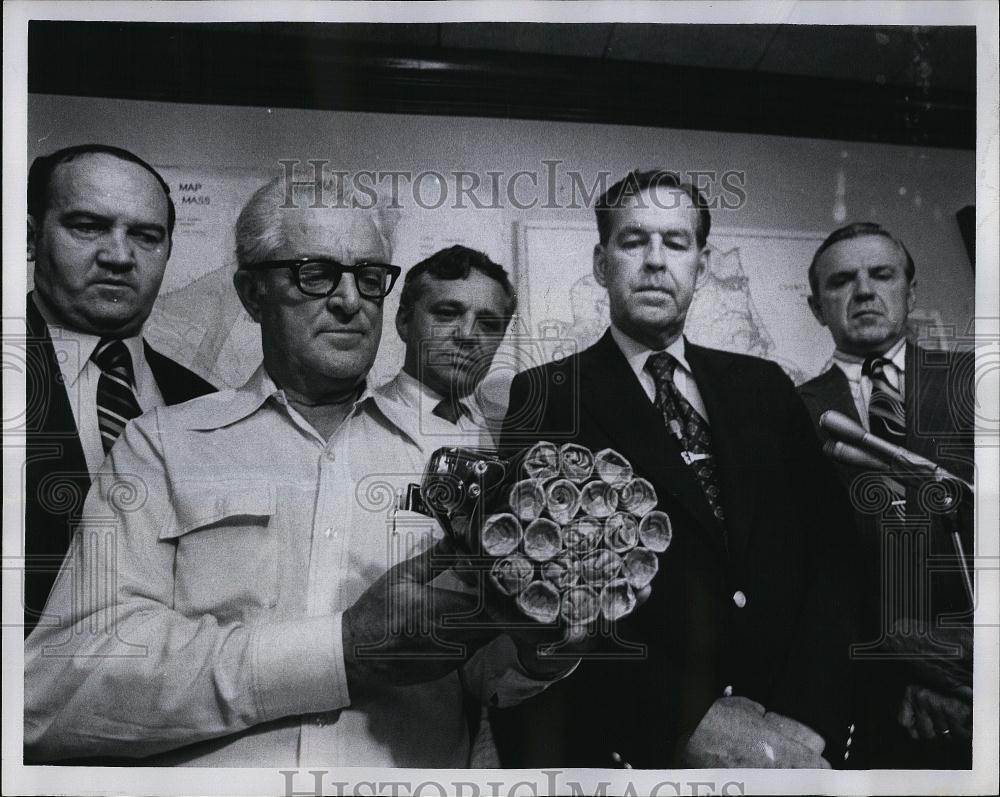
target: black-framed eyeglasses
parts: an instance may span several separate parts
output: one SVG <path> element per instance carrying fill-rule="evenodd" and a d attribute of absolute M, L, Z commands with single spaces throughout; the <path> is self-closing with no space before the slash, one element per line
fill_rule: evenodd
<path fill-rule="evenodd" d="M 249 270 L 262 270 L 280 268 L 289 268 L 297 288 L 304 294 L 311 297 L 328 297 L 334 293 L 344 272 L 352 274 L 359 294 L 366 299 L 381 299 L 388 295 L 401 273 L 401 268 L 395 265 L 363 261 L 350 265 L 345 265 L 331 259 L 307 257 L 291 260 L 270 260 L 246 265 L 242 267 Z"/>

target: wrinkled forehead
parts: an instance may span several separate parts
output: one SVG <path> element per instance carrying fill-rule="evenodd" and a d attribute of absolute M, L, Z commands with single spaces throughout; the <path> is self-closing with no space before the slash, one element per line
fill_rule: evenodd
<path fill-rule="evenodd" d="M 286 251 L 281 254 L 288 257 L 323 256 L 335 259 L 346 264 L 361 260 L 389 261 L 391 254 L 387 242 L 383 240 L 377 217 L 373 211 L 354 208 L 303 208 L 303 209 L 281 209 L 281 225 Z"/>
<path fill-rule="evenodd" d="M 884 235 L 870 234 L 839 241 L 830 246 L 819 258 L 817 265 L 825 271 L 846 271 L 879 266 L 893 265 L 904 269 L 906 264 L 906 255 L 902 248 L 892 239 Z"/>

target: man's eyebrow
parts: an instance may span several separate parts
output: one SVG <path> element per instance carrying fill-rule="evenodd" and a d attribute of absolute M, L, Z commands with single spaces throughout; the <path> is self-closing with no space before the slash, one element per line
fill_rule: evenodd
<path fill-rule="evenodd" d="M 128 225 L 130 229 L 151 230 L 166 234 L 166 226 L 157 222 L 151 222 L 137 221 L 131 223 Z"/>
<path fill-rule="evenodd" d="M 67 221 L 78 220 L 87 220 L 100 221 L 108 223 L 112 220 L 109 217 L 103 214 L 87 210 L 79 209 L 71 209 L 60 213 L 60 219 Z"/>
<path fill-rule="evenodd" d="M 648 234 L 657 232 L 666 237 L 686 236 L 690 237 L 693 233 L 689 230 L 682 227 L 671 227 L 664 229 L 656 227 L 650 227 L 640 223 L 632 222 L 621 226 L 619 233 L 640 232 Z"/>
<path fill-rule="evenodd" d="M 81 209 L 70 209 L 60 214 L 60 219 L 65 222 L 82 221 L 87 221 L 100 222 L 106 224 L 112 224 L 113 217 L 98 212 Z M 133 229 L 154 230 L 166 234 L 166 226 L 158 222 L 136 220 L 128 223 L 128 228 Z"/>
<path fill-rule="evenodd" d="M 827 274 L 826 283 L 838 278 L 852 278 L 857 275 L 859 269 L 856 267 L 845 267 L 832 272 L 828 276 Z"/>

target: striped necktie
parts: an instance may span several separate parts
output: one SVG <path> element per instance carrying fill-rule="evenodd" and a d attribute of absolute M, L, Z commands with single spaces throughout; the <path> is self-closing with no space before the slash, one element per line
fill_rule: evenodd
<path fill-rule="evenodd" d="M 97 414 L 103 449 L 107 453 L 118 438 L 128 421 L 142 413 L 135 396 L 133 369 L 131 358 L 128 349 L 121 339 L 102 339 L 91 356 L 92 361 L 101 369 L 97 390 Z"/>
<path fill-rule="evenodd" d="M 869 428 L 871 432 L 884 440 L 899 446 L 904 446 L 906 441 L 905 405 L 901 391 L 892 384 L 887 377 L 884 367 L 891 361 L 878 356 L 871 356 L 865 360 L 861 373 L 870 379 L 871 389 L 868 412 Z M 900 515 L 905 514 L 905 487 L 897 481 L 888 477 L 886 481 L 893 495 L 892 504 Z"/>
<path fill-rule="evenodd" d="M 873 356 L 865 360 L 862 371 L 871 380 L 871 392 L 868 411 L 870 431 L 888 442 L 903 446 L 906 438 L 905 409 L 902 394 L 887 378 L 885 367 L 889 361 L 881 357 Z"/>
<path fill-rule="evenodd" d="M 686 450 L 682 454 L 685 461 L 692 469 L 699 482 L 706 499 L 716 519 L 724 523 L 725 517 L 715 470 L 715 462 L 712 454 L 710 430 L 708 424 L 687 400 L 676 386 L 672 377 L 679 362 L 668 352 L 660 352 L 650 355 L 645 366 L 653 376 L 656 384 L 656 406 L 661 412 L 668 430 Z"/>

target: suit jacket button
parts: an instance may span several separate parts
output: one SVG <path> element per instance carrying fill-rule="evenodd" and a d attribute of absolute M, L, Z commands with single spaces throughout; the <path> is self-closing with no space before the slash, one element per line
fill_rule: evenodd
<path fill-rule="evenodd" d="M 747 602 L 747 597 L 743 591 L 738 590 L 733 594 L 732 599 L 736 607 L 741 609 L 744 608 Z"/>
<path fill-rule="evenodd" d="M 723 696 L 728 697 L 732 696 L 733 692 L 733 686 L 731 685 L 727 685 L 723 691 Z"/>
<path fill-rule="evenodd" d="M 612 761 L 616 764 L 621 764 L 622 760 L 621 754 L 617 752 L 612 752 L 611 757 Z"/>

